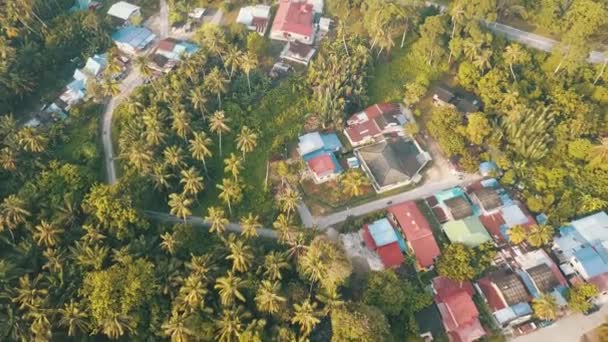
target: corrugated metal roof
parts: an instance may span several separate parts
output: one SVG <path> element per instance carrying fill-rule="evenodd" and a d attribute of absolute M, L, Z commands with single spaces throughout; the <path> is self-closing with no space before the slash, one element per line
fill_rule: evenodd
<path fill-rule="evenodd" d="M 140 10 L 140 7 L 124 1 L 119 1 L 110 7 L 107 14 L 116 17 L 123 20 L 128 20 L 133 13 Z"/>

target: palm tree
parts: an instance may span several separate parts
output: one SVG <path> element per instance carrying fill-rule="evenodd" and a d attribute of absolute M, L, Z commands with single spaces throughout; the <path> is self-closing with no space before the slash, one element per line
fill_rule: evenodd
<path fill-rule="evenodd" d="M 160 235 L 161 239 L 160 247 L 167 252 L 172 255 L 175 254 L 176 249 L 178 245 L 178 242 L 176 238 L 175 239 L 175 234 L 173 234 L 169 232 L 166 232 Z"/>
<path fill-rule="evenodd" d="M 237 48 L 233 46 L 231 46 L 226 53 L 224 62 L 225 66 L 230 68 L 229 78 L 233 78 L 232 77 L 235 70 L 240 64 L 243 53 Z"/>
<path fill-rule="evenodd" d="M 300 272 L 308 278 L 311 283 L 311 286 L 323 278 L 327 272 L 321 253 L 321 251 L 317 248 L 309 248 L 307 252 L 299 259 L 299 264 L 298 264 Z"/>
<path fill-rule="evenodd" d="M 193 167 L 189 168 L 191 169 L 181 171 L 181 177 L 180 184 L 184 184 L 183 194 L 187 194 L 196 195 L 204 189 L 203 179 L 204 178 L 200 176 L 198 171 Z"/>
<path fill-rule="evenodd" d="M 217 329 L 216 338 L 221 342 L 226 342 L 239 341 L 242 333 L 244 329 L 241 319 L 244 316 L 242 307 L 239 306 L 235 308 L 225 309 L 222 311 L 222 315 L 220 317 L 216 322 Z"/>
<path fill-rule="evenodd" d="M 222 105 L 221 98 L 221 94 L 226 92 L 227 88 L 226 86 L 228 82 L 222 75 L 220 71 L 216 66 L 211 71 L 205 78 L 204 83 L 204 87 L 209 91 L 213 93 L 217 94 L 218 102 L 218 106 L 221 110 Z"/>
<path fill-rule="evenodd" d="M 289 187 L 288 186 L 285 190 L 280 193 L 278 200 L 280 208 L 289 217 L 291 212 L 295 211 L 299 202 L 300 202 L 301 198 L 298 192 Z"/>
<path fill-rule="evenodd" d="M 105 96 L 112 97 L 119 95 L 121 93 L 120 84 L 119 82 L 108 77 L 103 79 L 102 86 L 103 92 Z"/>
<path fill-rule="evenodd" d="M 59 309 L 58 311 L 60 318 L 58 323 L 59 325 L 68 329 L 68 336 L 75 336 L 81 333 L 87 334 L 90 329 L 90 324 L 88 320 L 88 316 L 85 310 L 78 304 L 72 300 L 69 302 L 64 304 L 63 308 Z"/>
<path fill-rule="evenodd" d="M 336 309 L 341 307 L 344 305 L 344 301 L 341 297 L 340 293 L 335 289 L 327 289 L 324 286 L 316 296 L 317 300 L 318 300 L 325 305 L 323 309 L 325 315 L 332 312 Z"/>
<path fill-rule="evenodd" d="M 291 233 L 292 224 L 288 216 L 281 213 L 277 217 L 277 218 L 273 223 L 273 228 L 279 232 L 279 242 L 284 243 L 291 240 L 292 231 Z"/>
<path fill-rule="evenodd" d="M 221 208 L 215 207 L 208 207 L 208 215 L 203 219 L 211 224 L 210 232 L 216 232 L 221 235 L 225 230 L 229 222 L 225 216 L 225 212 Z"/>
<path fill-rule="evenodd" d="M 597 165 L 603 165 L 608 164 L 608 138 L 603 138 L 600 144 L 593 147 L 591 157 L 592 155 L 592 161 L 593 163 L 597 163 Z"/>
<path fill-rule="evenodd" d="M 20 198 L 13 194 L 11 194 L 3 200 L 3 201 L 0 205 L 0 231 L 7 227 L 12 236 L 12 230 L 16 228 L 20 224 L 25 222 L 26 218 L 32 214 L 25 209 L 25 202 Z"/>
<path fill-rule="evenodd" d="M 354 197 L 359 196 L 363 194 L 363 187 L 369 186 L 370 182 L 368 178 L 360 171 L 356 170 L 350 170 L 341 177 L 340 182 L 344 193 L 349 196 Z"/>
<path fill-rule="evenodd" d="M 183 152 L 182 148 L 178 146 L 173 145 L 165 148 L 163 152 L 163 156 L 167 164 L 175 168 L 182 168 L 185 164 L 183 160 Z"/>
<path fill-rule="evenodd" d="M 154 188 L 161 191 L 165 190 L 169 188 L 169 179 L 171 175 L 166 172 L 166 166 L 163 164 L 157 164 L 152 167 L 152 172 L 150 175 L 152 180 L 154 184 Z"/>
<path fill-rule="evenodd" d="M 555 299 L 552 295 L 548 294 L 543 294 L 541 297 L 533 299 L 532 306 L 534 312 L 534 316 L 540 319 L 545 320 L 555 320 L 557 317 L 557 313 L 558 307 L 557 303 Z"/>
<path fill-rule="evenodd" d="M 17 158 L 14 151 L 10 148 L 9 147 L 5 147 L 0 150 L 0 168 L 1 166 L 4 170 L 11 171 L 15 171 L 16 169 L 16 160 Z"/>
<path fill-rule="evenodd" d="M 33 233 L 33 237 L 36 242 L 39 246 L 52 247 L 56 245 L 59 241 L 59 236 L 65 231 L 50 224 L 43 219 L 39 224 L 35 226 L 35 230 Z"/>
<path fill-rule="evenodd" d="M 263 267 L 264 271 L 263 275 L 271 280 L 282 280 L 282 275 L 281 273 L 283 269 L 290 269 L 290 264 L 286 260 L 285 254 L 277 251 L 273 251 L 266 255 L 264 261 Z"/>
<path fill-rule="evenodd" d="M 97 243 L 101 241 L 107 237 L 101 233 L 99 227 L 94 225 L 86 225 L 86 224 L 82 226 L 82 228 L 85 232 L 85 234 L 81 237 L 81 241 L 82 241 L 88 245 Z"/>
<path fill-rule="evenodd" d="M 43 257 L 47 260 L 45 264 L 41 268 L 47 270 L 52 273 L 61 273 L 63 270 L 63 263 L 64 258 L 63 254 L 56 249 L 46 249 L 43 253 Z"/>
<path fill-rule="evenodd" d="M 180 288 L 179 293 L 179 297 L 186 305 L 190 310 L 194 311 L 197 309 L 202 307 L 203 303 L 207 290 L 204 285 L 202 279 L 198 276 L 193 274 L 185 279 L 184 285 Z"/>
<path fill-rule="evenodd" d="M 240 223 L 242 230 L 241 235 L 248 239 L 251 238 L 257 237 L 258 235 L 257 229 L 262 227 L 259 221 L 259 216 L 257 215 L 254 216 L 251 212 L 246 216 L 241 218 Z"/>
<path fill-rule="evenodd" d="M 83 267 L 90 267 L 96 270 L 101 269 L 108 255 L 109 251 L 108 247 L 98 244 L 92 245 L 84 244 L 79 241 L 76 241 L 73 246 L 69 248 L 73 258 L 77 264 Z"/>
<path fill-rule="evenodd" d="M 220 277 L 216 280 L 214 287 L 218 291 L 220 298 L 221 304 L 226 307 L 227 307 L 233 304 L 236 298 L 243 302 L 247 301 L 244 296 L 240 291 L 240 288 L 244 286 L 245 282 L 240 278 L 236 276 L 230 271 L 228 271 L 226 276 Z"/>
<path fill-rule="evenodd" d="M 43 136 L 38 133 L 34 128 L 30 127 L 23 127 L 17 134 L 17 141 L 19 144 L 25 151 L 39 153 L 44 151 L 46 147 L 47 139 Z"/>
<path fill-rule="evenodd" d="M 45 298 L 48 296 L 48 290 L 43 287 L 41 283 L 44 275 L 39 274 L 31 280 L 30 279 L 29 275 L 24 275 L 19 278 L 18 285 L 15 291 L 15 296 L 11 299 L 13 303 L 18 303 L 20 309 L 30 308 L 32 307 L 36 308 L 40 306 Z"/>
<path fill-rule="evenodd" d="M 250 52 L 246 54 L 244 54 L 241 58 L 240 63 L 240 67 L 243 72 L 245 73 L 247 80 L 249 93 L 251 93 L 251 88 L 250 75 L 251 71 L 252 71 L 257 68 L 258 64 L 258 60 L 257 55 L 256 57 L 254 53 Z"/>
<path fill-rule="evenodd" d="M 251 251 L 251 247 L 244 244 L 243 240 L 237 240 L 235 241 L 230 241 L 228 245 L 230 252 L 230 254 L 225 258 L 232 261 L 232 272 L 246 272 L 249 268 L 254 258 L 254 256 Z"/>
<path fill-rule="evenodd" d="M 316 324 L 320 322 L 316 309 L 317 303 L 311 303 L 310 299 L 306 299 L 302 304 L 294 304 L 294 315 L 291 322 L 300 326 L 301 331 L 304 336 L 308 336 Z"/>
<path fill-rule="evenodd" d="M 263 280 L 261 284 L 258 288 L 256 293 L 255 300 L 258 310 L 262 312 L 266 312 L 271 314 L 278 313 L 281 303 L 287 300 L 283 297 L 279 296 L 278 294 L 280 287 L 280 283 L 277 281 L 272 282 L 268 280 Z"/>
<path fill-rule="evenodd" d="M 258 135 L 252 130 L 246 126 L 243 126 L 240 132 L 237 136 L 236 140 L 237 144 L 237 148 L 241 151 L 243 155 L 243 159 L 245 158 L 245 154 L 253 151 L 257 145 Z"/>
<path fill-rule="evenodd" d="M 241 170 L 243 169 L 243 166 L 242 159 L 237 156 L 233 153 L 231 153 L 229 157 L 224 160 L 225 168 L 224 167 L 224 172 L 230 173 L 233 177 L 234 180 L 237 181 Z"/>
<path fill-rule="evenodd" d="M 527 240 L 530 245 L 534 247 L 540 247 L 545 245 L 552 241 L 554 231 L 552 227 L 548 225 L 544 224 L 539 224 L 530 226 L 528 235 Z"/>
<path fill-rule="evenodd" d="M 173 112 L 172 128 L 181 138 L 186 139 L 188 134 L 192 131 L 190 119 L 188 114 L 184 109 L 180 109 Z"/>
<path fill-rule="evenodd" d="M 153 76 L 154 72 L 154 70 L 149 66 L 148 61 L 146 56 L 141 55 L 137 57 L 136 57 L 134 61 L 134 63 L 138 71 L 144 79 L 149 80 Z"/>
<path fill-rule="evenodd" d="M 186 223 L 187 217 L 192 214 L 190 207 L 192 204 L 192 200 L 188 199 L 184 194 L 173 193 L 169 195 L 169 200 L 168 204 L 170 208 L 170 214 L 181 218 L 185 221 L 183 222 Z"/>
<path fill-rule="evenodd" d="M 220 156 L 222 156 L 222 134 L 230 132 L 230 127 L 226 124 L 230 122 L 230 119 L 225 117 L 224 111 L 216 111 L 213 115 L 210 121 L 210 130 L 215 133 L 219 135 L 219 148 Z"/>
<path fill-rule="evenodd" d="M 205 157 L 211 157 L 212 153 L 209 147 L 211 146 L 212 140 L 207 136 L 205 132 L 201 131 L 202 132 L 193 132 L 193 138 L 189 142 L 189 149 L 194 159 L 202 161 L 206 173 L 208 172 L 207 170 Z"/>
<path fill-rule="evenodd" d="M 474 62 L 473 60 L 473 65 L 475 66 L 482 71 L 486 71 L 484 70 L 489 69 L 492 67 L 491 62 L 492 50 L 488 49 L 483 49 L 480 54 L 476 56 Z"/>
<path fill-rule="evenodd" d="M 161 326 L 164 335 L 170 337 L 171 342 L 187 342 L 195 336 L 195 332 L 187 327 L 187 320 L 188 316 L 183 313 L 181 314 L 177 312 L 173 311 L 168 321 L 164 322 Z"/>
<path fill-rule="evenodd" d="M 511 243 L 516 244 L 520 244 L 526 240 L 527 236 L 527 231 L 525 227 L 521 225 L 517 225 L 513 227 L 511 227 L 508 231 L 507 229 L 507 234 Z"/>
<path fill-rule="evenodd" d="M 513 65 L 520 63 L 524 59 L 525 53 L 519 44 L 514 43 L 506 47 L 503 55 L 504 61 L 508 64 L 514 81 L 518 81 L 516 75 L 514 71 Z"/>
<path fill-rule="evenodd" d="M 138 144 L 133 144 L 126 149 L 121 155 L 121 157 L 126 157 L 131 165 L 138 171 L 142 172 L 146 172 L 149 168 L 153 157 L 151 152 L 146 146 Z"/>
<path fill-rule="evenodd" d="M 191 273 L 202 279 L 206 280 L 210 271 L 214 269 L 210 255 L 200 255 L 202 256 L 191 255 L 190 261 L 185 263 L 186 268 L 191 271 Z"/>
<path fill-rule="evenodd" d="M 125 334 L 125 332 L 129 333 L 133 333 L 135 330 L 135 323 L 133 318 L 126 314 L 122 314 L 118 313 L 113 315 L 113 317 L 109 317 L 99 322 L 101 329 L 102 333 L 109 337 L 111 339 L 117 339 Z"/>
<path fill-rule="evenodd" d="M 220 194 L 218 196 L 228 207 L 230 215 L 232 215 L 231 206 L 234 203 L 239 203 L 242 199 L 242 190 L 241 186 L 237 181 L 225 178 L 224 178 L 221 184 L 217 184 L 216 187 L 221 190 Z"/>
<path fill-rule="evenodd" d="M 190 101 L 194 109 L 200 111 L 202 116 L 203 120 L 205 120 L 205 113 L 207 109 L 206 105 L 208 100 L 207 99 L 204 95 L 203 90 L 200 86 L 196 88 L 192 89 L 190 93 Z"/>

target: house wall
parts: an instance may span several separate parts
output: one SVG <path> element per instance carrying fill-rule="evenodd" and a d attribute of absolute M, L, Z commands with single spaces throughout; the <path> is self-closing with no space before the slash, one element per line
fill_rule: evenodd
<path fill-rule="evenodd" d="M 134 47 L 128 44 L 120 42 L 115 42 L 119 50 L 120 50 L 127 54 L 134 55 L 137 53 L 137 52 Z"/>
<path fill-rule="evenodd" d="M 314 35 L 311 37 L 304 36 L 296 33 L 281 30 L 277 30 L 273 29 L 270 34 L 270 38 L 275 40 L 288 41 L 297 41 L 301 43 L 310 45 L 313 43 Z"/>
<path fill-rule="evenodd" d="M 321 184 L 337 178 L 341 174 L 337 173 L 329 173 L 325 175 L 320 176 L 311 170 L 309 170 L 312 176 L 313 180 L 315 184 Z"/>

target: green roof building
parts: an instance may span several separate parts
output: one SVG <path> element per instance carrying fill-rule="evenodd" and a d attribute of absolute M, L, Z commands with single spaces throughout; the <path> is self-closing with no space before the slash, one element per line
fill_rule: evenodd
<path fill-rule="evenodd" d="M 475 247 L 481 244 L 492 240 L 490 236 L 477 217 L 473 216 L 458 220 L 449 221 L 443 224 L 443 229 L 449 239 L 453 243 L 461 243 L 470 247 Z"/>

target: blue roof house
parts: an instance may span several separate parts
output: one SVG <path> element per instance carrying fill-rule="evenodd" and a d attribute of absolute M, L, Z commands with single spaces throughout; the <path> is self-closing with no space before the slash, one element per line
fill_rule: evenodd
<path fill-rule="evenodd" d="M 127 26 L 121 28 L 112 34 L 112 39 L 120 50 L 127 54 L 134 55 L 145 49 L 156 39 L 156 35 L 150 30 L 144 27 L 134 26 Z"/>
<path fill-rule="evenodd" d="M 93 57 L 89 57 L 85 65 L 82 69 L 76 69 L 73 76 L 75 80 L 84 80 L 85 82 L 88 77 L 98 78 L 104 70 L 108 63 L 107 57 L 107 53 L 99 55 L 94 55 Z"/>
<path fill-rule="evenodd" d="M 398 242 L 398 238 L 396 233 L 393 227 L 387 218 L 383 218 L 372 223 L 368 225 L 369 232 L 373 239 L 377 247 L 380 247 L 391 243 Z"/>
<path fill-rule="evenodd" d="M 608 215 L 604 212 L 599 212 L 574 221 L 569 225 L 560 228 L 560 236 L 555 238 L 553 249 L 562 264 L 562 269 L 571 268 L 584 279 L 587 280 L 597 276 L 608 272 Z"/>
<path fill-rule="evenodd" d="M 335 133 L 322 134 L 318 132 L 309 133 L 299 137 L 298 151 L 302 158 L 306 163 L 309 171 L 312 176 L 315 183 L 318 184 L 334 179 L 342 173 L 343 169 L 335 154 L 342 149 L 342 145 Z"/>

